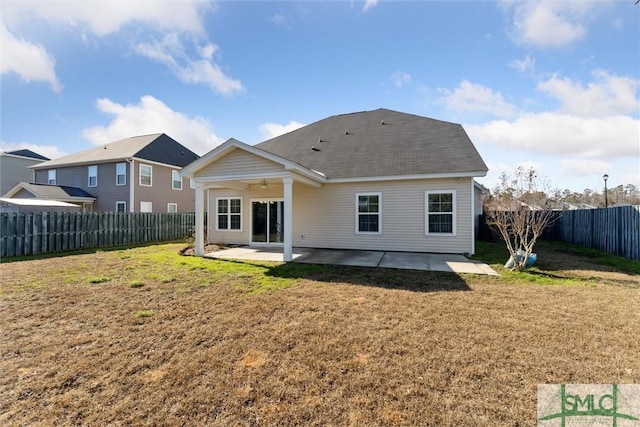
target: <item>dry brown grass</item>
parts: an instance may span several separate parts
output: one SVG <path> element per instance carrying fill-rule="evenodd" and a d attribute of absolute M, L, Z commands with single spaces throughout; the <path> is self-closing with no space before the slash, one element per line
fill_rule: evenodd
<path fill-rule="evenodd" d="M 609 273 L 602 268 L 590 270 L 588 285 L 547 285 L 508 282 L 494 277 L 315 266 L 268 266 L 195 259 L 186 263 L 177 255 L 180 245 L 163 245 L 154 247 L 2 264 L 0 294 L 0 425 L 349 425 L 520 426 L 535 425 L 536 385 L 543 383 L 640 383 L 640 296 L 638 275 L 622 275 L 622 286 L 597 284 L 592 278 Z M 274 291 L 255 292 L 263 284 Z M 571 274 L 554 269 L 554 274 Z"/>

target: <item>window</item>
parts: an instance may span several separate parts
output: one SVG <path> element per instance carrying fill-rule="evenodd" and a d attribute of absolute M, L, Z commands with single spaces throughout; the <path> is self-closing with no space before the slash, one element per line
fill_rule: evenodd
<path fill-rule="evenodd" d="M 172 189 L 177 190 L 182 190 L 182 178 L 179 172 L 173 169 L 172 174 Z"/>
<path fill-rule="evenodd" d="M 97 187 L 97 185 L 98 169 L 96 165 L 91 165 L 93 166 L 88 166 L 88 187 Z"/>
<path fill-rule="evenodd" d="M 126 163 L 117 163 L 116 166 L 116 185 L 126 185 Z"/>
<path fill-rule="evenodd" d="M 425 224 L 425 234 L 456 235 L 456 223 L 455 219 L 456 211 L 456 206 L 455 202 L 456 194 L 454 190 L 449 191 L 437 192 L 426 192 L 425 195 Z"/>
<path fill-rule="evenodd" d="M 234 230 L 241 231 L 242 227 L 242 198 L 217 198 L 217 230 Z"/>
<path fill-rule="evenodd" d="M 49 185 L 56 185 L 56 170 L 54 169 L 52 170 L 48 170 L 48 181 L 47 181 Z"/>
<path fill-rule="evenodd" d="M 193 179 L 188 180 L 190 181 L 190 188 L 195 189 L 195 183 Z"/>
<path fill-rule="evenodd" d="M 142 201 L 140 203 L 140 212 L 147 213 L 152 212 L 152 202 L 148 202 Z"/>
<path fill-rule="evenodd" d="M 170 213 L 177 213 L 177 204 L 175 203 L 168 203 L 167 206 L 167 212 Z"/>
<path fill-rule="evenodd" d="M 381 234 L 381 193 L 356 193 L 356 233 L 366 233 Z"/>
<path fill-rule="evenodd" d="M 126 202 L 122 201 L 117 201 L 116 204 L 116 212 L 126 212 Z"/>
<path fill-rule="evenodd" d="M 152 186 L 152 166 L 148 165 L 140 164 L 140 185 L 143 186 Z"/>

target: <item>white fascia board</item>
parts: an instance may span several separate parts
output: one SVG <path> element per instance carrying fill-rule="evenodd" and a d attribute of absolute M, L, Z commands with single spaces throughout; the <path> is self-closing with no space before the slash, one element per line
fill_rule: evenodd
<path fill-rule="evenodd" d="M 422 179 L 439 179 L 456 178 L 477 177 L 486 176 L 486 171 L 480 171 L 476 172 L 449 173 L 433 174 L 400 175 L 388 176 L 359 177 L 347 178 L 337 178 L 333 179 L 331 178 L 327 179 L 326 183 L 345 183 L 362 182 L 385 181 L 413 180 Z"/>

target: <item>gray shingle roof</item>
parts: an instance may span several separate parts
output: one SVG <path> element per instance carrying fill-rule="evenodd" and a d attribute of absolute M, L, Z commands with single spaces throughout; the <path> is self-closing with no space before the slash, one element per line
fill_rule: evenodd
<path fill-rule="evenodd" d="M 101 163 L 122 160 L 133 157 L 181 167 L 190 163 L 200 157 L 164 133 L 126 138 L 101 146 L 68 155 L 33 166 L 32 169 L 48 169 L 58 166 L 67 166 L 94 163 Z"/>
<path fill-rule="evenodd" d="M 259 144 L 256 147 L 322 173 L 331 179 L 407 175 L 454 174 L 461 173 L 483 175 L 489 170 L 461 125 L 385 109 L 332 116 Z"/>
<path fill-rule="evenodd" d="M 17 150 L 6 152 L 6 154 L 7 154 L 24 157 L 31 158 L 38 160 L 42 160 L 45 161 L 50 159 L 46 157 L 32 151 L 28 149 L 19 149 L 21 150 Z"/>
<path fill-rule="evenodd" d="M 59 185 L 27 183 L 22 182 L 20 185 L 35 196 L 44 199 L 61 199 L 65 200 L 69 198 L 74 198 L 78 197 L 83 198 L 90 198 L 95 199 L 95 197 L 81 188 Z"/>

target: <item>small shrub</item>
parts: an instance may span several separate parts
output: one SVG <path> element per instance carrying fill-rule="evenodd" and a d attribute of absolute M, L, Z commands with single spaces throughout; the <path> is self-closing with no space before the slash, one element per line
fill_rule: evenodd
<path fill-rule="evenodd" d="M 129 283 L 129 287 L 134 288 L 139 288 L 144 286 L 145 285 L 144 282 L 140 281 L 134 281 Z"/>
<path fill-rule="evenodd" d="M 150 317 L 154 315 L 155 314 L 154 310 L 139 310 L 135 313 L 135 317 L 142 318 L 146 317 Z"/>
<path fill-rule="evenodd" d="M 95 284 L 107 282 L 111 280 L 111 278 L 104 276 L 96 276 L 98 277 L 93 277 L 89 279 L 89 283 Z"/>

